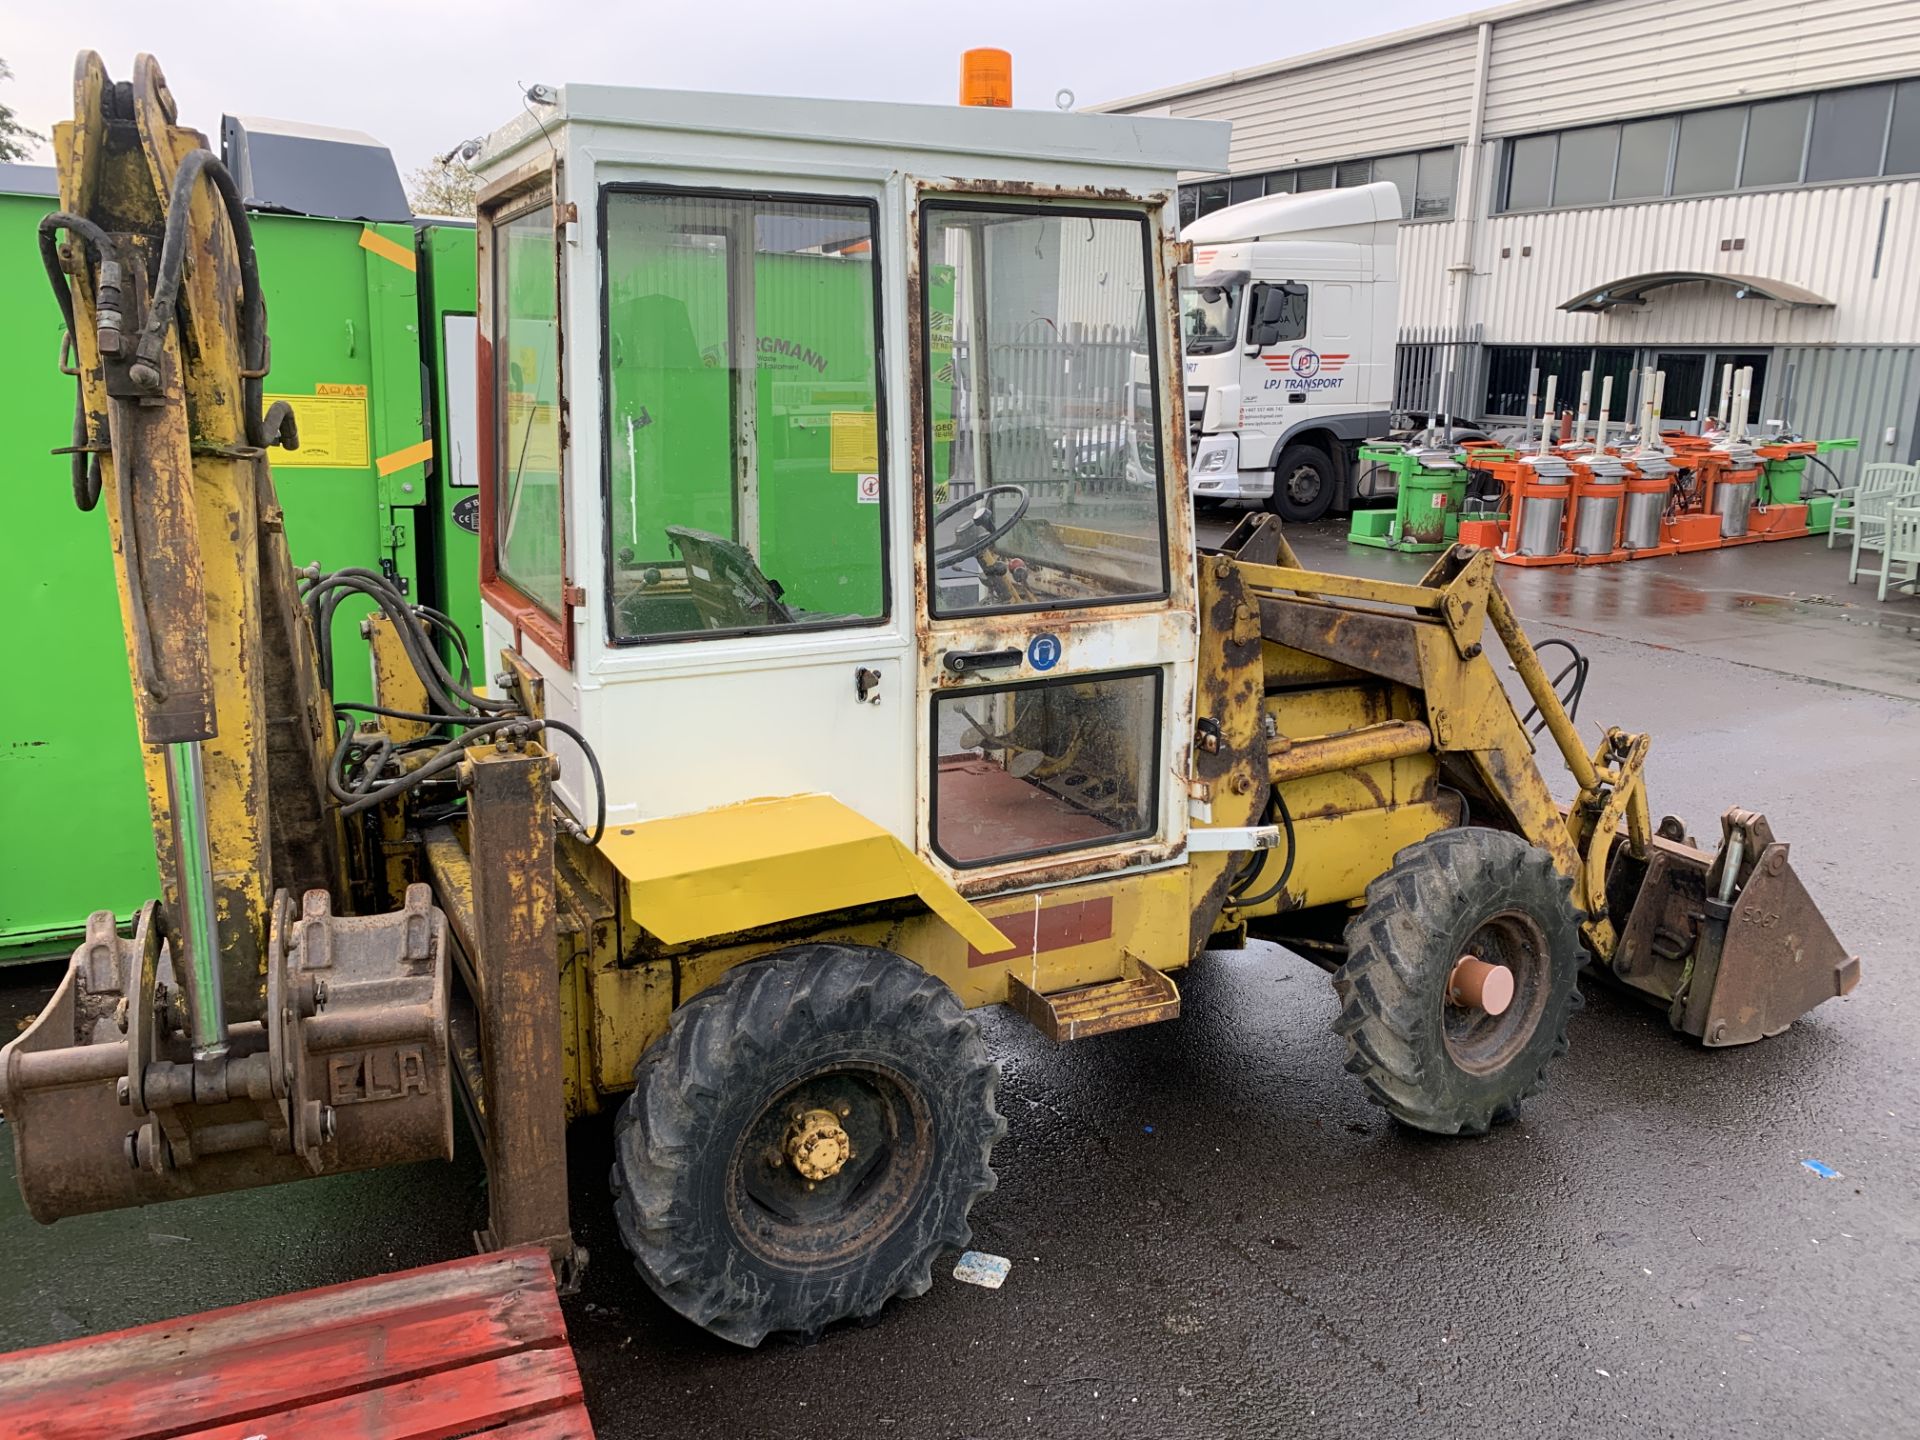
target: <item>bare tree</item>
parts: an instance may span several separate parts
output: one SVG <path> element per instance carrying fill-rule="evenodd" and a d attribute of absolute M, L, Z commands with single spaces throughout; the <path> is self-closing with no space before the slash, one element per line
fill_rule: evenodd
<path fill-rule="evenodd" d="M 11 107 L 0 102 L 0 161 L 22 161 L 30 159 L 36 146 L 46 138 L 19 124 Z M 11 79 L 12 72 L 4 60 L 0 60 L 0 80 Z"/>
<path fill-rule="evenodd" d="M 453 162 L 434 162 L 409 172 L 407 186 L 409 201 L 415 214 L 471 217 L 475 212 L 475 202 L 481 187 L 480 178 L 460 164 Z"/>

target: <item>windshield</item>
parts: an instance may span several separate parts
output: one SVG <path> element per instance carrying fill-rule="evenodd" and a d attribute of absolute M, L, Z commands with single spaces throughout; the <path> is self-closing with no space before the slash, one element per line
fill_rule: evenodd
<path fill-rule="evenodd" d="M 923 206 L 926 293 L 929 539 L 936 582 L 930 602 L 936 616 L 1160 598 L 1168 586 L 1158 448 L 1150 435 L 1158 423 L 1158 359 L 1148 315 L 1150 235 L 1145 214 L 944 204 Z"/>
<path fill-rule="evenodd" d="M 1242 286 L 1235 285 L 1186 288 L 1180 292 L 1184 352 L 1190 355 L 1206 355 L 1222 353 L 1234 345 Z"/>

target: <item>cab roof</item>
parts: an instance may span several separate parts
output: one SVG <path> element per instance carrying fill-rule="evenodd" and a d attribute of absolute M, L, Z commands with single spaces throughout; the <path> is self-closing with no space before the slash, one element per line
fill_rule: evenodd
<path fill-rule="evenodd" d="M 1226 168 L 1231 127 L 1226 122 L 1123 115 L 752 95 L 579 84 L 558 87 L 551 104 L 535 104 L 488 137 L 477 167 L 496 174 L 515 153 L 552 138 L 556 127 L 569 124 L 791 141 L 885 151 L 909 151 L 1000 159 L 1022 158 L 1131 171 L 1209 172 Z"/>
<path fill-rule="evenodd" d="M 1361 186 L 1259 198 L 1223 208 L 1193 221 L 1182 231 L 1182 238 L 1195 243 L 1221 245 L 1290 238 L 1301 234 L 1400 221 L 1402 203 L 1398 187 L 1388 180 Z"/>

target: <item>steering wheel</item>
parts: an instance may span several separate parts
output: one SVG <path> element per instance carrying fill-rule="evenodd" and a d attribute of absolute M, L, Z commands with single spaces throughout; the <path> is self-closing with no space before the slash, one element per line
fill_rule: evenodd
<path fill-rule="evenodd" d="M 953 502 L 936 513 L 931 522 L 930 531 L 936 538 L 934 561 L 937 568 L 947 568 L 978 556 L 1013 529 L 1027 513 L 1031 497 L 1024 487 L 1011 483 L 1001 483 Z M 960 533 L 963 538 L 969 530 L 979 530 L 971 539 L 957 538 L 952 546 L 943 549 L 937 545 L 938 527 L 970 506 L 975 507 L 968 524 Z M 1003 520 L 995 518 L 993 499 L 998 494 L 1010 494 L 1019 500 L 1012 514 Z"/>

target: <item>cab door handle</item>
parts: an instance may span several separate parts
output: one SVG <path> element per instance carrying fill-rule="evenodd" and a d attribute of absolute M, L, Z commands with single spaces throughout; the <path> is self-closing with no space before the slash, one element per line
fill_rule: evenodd
<path fill-rule="evenodd" d="M 1018 666 L 1021 662 L 1023 653 L 1018 647 L 974 652 L 948 652 L 943 658 L 943 664 L 948 671 L 956 675 L 964 675 L 983 670 Z"/>

